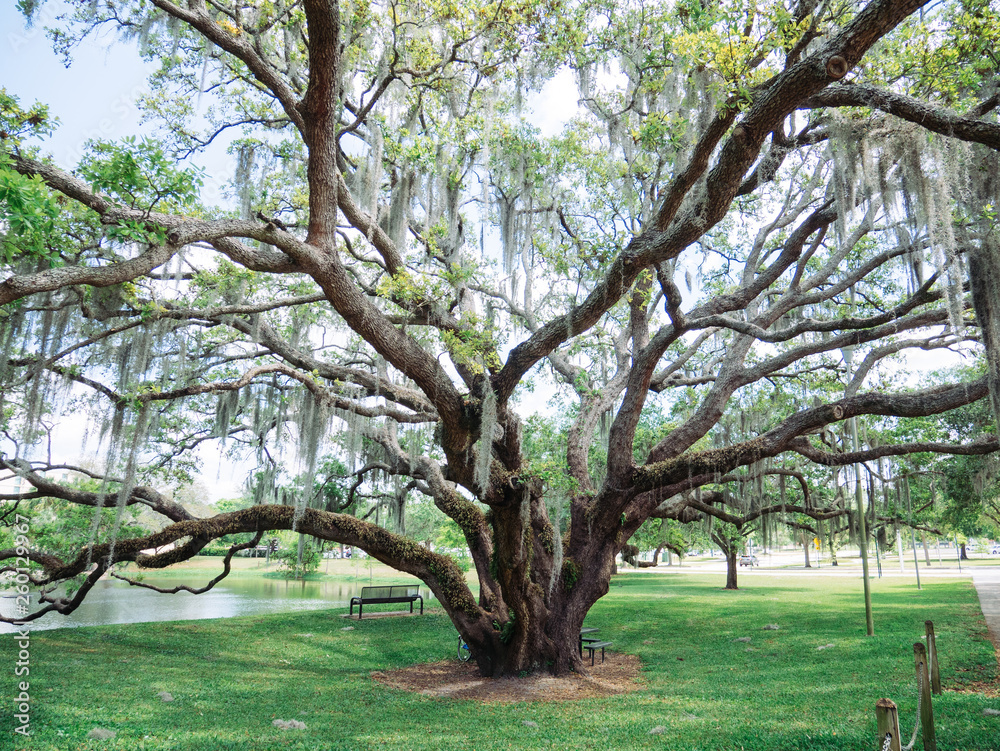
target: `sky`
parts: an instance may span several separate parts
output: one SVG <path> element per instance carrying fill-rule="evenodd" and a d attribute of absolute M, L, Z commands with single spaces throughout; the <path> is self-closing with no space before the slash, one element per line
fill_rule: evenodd
<path fill-rule="evenodd" d="M 32 27 L 26 28 L 23 18 L 9 2 L 0 6 L 0 84 L 27 106 L 36 100 L 48 104 L 61 123 L 46 147 L 60 164 L 73 165 L 79 158 L 86 140 L 93 138 L 114 138 L 141 133 L 140 114 L 135 104 L 138 97 L 146 90 L 145 79 L 149 69 L 139 57 L 134 47 L 116 43 L 113 36 L 107 33 L 90 39 L 75 52 L 73 64 L 67 68 L 53 50 L 43 28 L 60 8 L 61 3 L 45 3 Z"/>

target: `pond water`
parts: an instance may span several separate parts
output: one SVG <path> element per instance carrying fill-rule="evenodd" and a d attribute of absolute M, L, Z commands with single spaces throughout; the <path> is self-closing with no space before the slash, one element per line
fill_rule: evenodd
<path fill-rule="evenodd" d="M 78 609 L 68 616 L 50 613 L 29 624 L 31 630 L 141 622 L 208 619 L 303 610 L 341 608 L 346 613 L 351 597 L 359 593 L 361 587 L 369 584 L 366 576 L 356 582 L 332 581 L 294 581 L 253 577 L 227 579 L 208 592 L 198 595 L 182 592 L 175 594 L 163 594 L 115 580 L 99 581 Z M 182 583 L 180 579 L 158 580 L 147 576 L 146 582 L 162 587 L 171 587 Z M 0 602 L 0 612 L 8 616 L 14 608 L 14 600 L 6 596 Z M 433 596 L 425 586 L 420 591 L 426 607 Z M 15 627 L 0 622 L 0 634 L 16 631 Z M 33 596 L 32 605 L 37 604 L 37 598 Z M 406 583 L 402 577 L 398 582 L 388 583 Z"/>

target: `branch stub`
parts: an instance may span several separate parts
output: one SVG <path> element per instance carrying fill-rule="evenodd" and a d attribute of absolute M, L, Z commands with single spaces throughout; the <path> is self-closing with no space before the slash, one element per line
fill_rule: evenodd
<path fill-rule="evenodd" d="M 829 77 L 834 80 L 840 80 L 846 75 L 849 69 L 848 64 L 845 58 L 839 55 L 835 55 L 828 59 L 826 66 L 826 72 Z"/>

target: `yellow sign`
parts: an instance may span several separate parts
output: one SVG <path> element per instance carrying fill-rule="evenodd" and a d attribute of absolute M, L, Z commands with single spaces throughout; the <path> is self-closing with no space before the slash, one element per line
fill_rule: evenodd
<path fill-rule="evenodd" d="M 820 551 L 821 544 L 820 540 L 817 536 L 814 540 L 815 549 Z"/>

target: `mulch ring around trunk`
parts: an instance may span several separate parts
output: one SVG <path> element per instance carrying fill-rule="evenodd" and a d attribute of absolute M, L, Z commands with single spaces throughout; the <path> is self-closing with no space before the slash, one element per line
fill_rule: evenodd
<path fill-rule="evenodd" d="M 637 690 L 643 687 L 636 681 L 642 666 L 639 658 L 633 655 L 608 653 L 603 663 L 587 666 L 588 676 L 573 674 L 557 677 L 542 673 L 527 676 L 494 679 L 481 677 L 474 663 L 464 663 L 454 660 L 420 664 L 392 671 L 376 671 L 371 674 L 372 679 L 385 686 L 435 697 L 472 700 L 484 702 L 565 701 L 606 697 Z"/>

